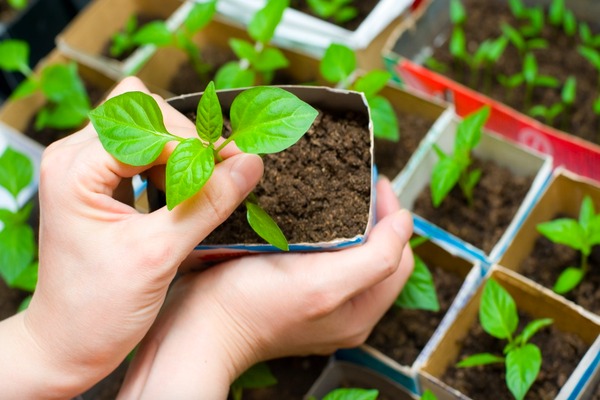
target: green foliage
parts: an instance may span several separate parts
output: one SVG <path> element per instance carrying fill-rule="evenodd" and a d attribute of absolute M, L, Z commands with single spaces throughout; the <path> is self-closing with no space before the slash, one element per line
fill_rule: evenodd
<path fill-rule="evenodd" d="M 510 25 L 506 23 L 502 23 L 501 28 L 503 35 L 519 52 L 524 57 L 528 52 L 539 49 L 545 49 L 549 46 L 546 40 L 536 37 L 530 38 L 526 38 L 521 32 Z"/>
<path fill-rule="evenodd" d="M 423 393 L 420 398 L 420 400 L 437 400 L 437 396 L 431 391 L 428 389 L 426 389 Z"/>
<path fill-rule="evenodd" d="M 27 5 L 28 4 L 28 0 L 8 0 L 8 3 L 13 9 L 20 10 L 24 9 Z"/>
<path fill-rule="evenodd" d="M 333 390 L 325 395 L 321 400 L 376 400 L 379 395 L 379 391 L 375 389 L 349 388 L 339 388 Z M 314 396 L 310 396 L 309 400 L 317 400 Z"/>
<path fill-rule="evenodd" d="M 345 45 L 333 43 L 326 50 L 320 64 L 320 71 L 324 79 L 338 87 L 364 93 L 369 106 L 373 123 L 375 137 L 397 142 L 400 136 L 397 117 L 392 105 L 387 99 L 379 94 L 391 78 L 391 73 L 381 70 L 372 70 L 358 77 L 352 84 L 350 83 L 357 73 L 357 60 L 355 52 Z"/>
<path fill-rule="evenodd" d="M 266 363 L 257 363 L 237 378 L 230 386 L 230 393 L 233 400 L 243 400 L 243 391 L 246 389 L 255 389 L 268 387 L 276 385 L 278 382 L 277 380 Z"/>
<path fill-rule="evenodd" d="M 542 105 L 537 105 L 531 108 L 528 112 L 530 116 L 544 118 L 546 123 L 549 125 L 553 125 L 555 119 L 562 113 L 570 110 L 574 104 L 576 97 L 576 79 L 574 76 L 570 76 L 566 81 L 561 92 L 561 101 L 553 104 L 549 107 Z"/>
<path fill-rule="evenodd" d="M 585 196 L 580 207 L 580 214 L 578 219 L 562 218 L 543 223 L 537 225 L 537 230 L 544 236 L 555 243 L 566 245 L 576 250 L 581 252 L 581 261 L 579 266 L 570 266 L 563 271 L 559 276 L 554 286 L 554 291 L 560 294 L 565 294 L 572 290 L 582 281 L 589 269 L 588 260 L 590 254 L 593 246 L 600 244 L 600 215 L 595 212 L 593 201 L 590 196 Z"/>
<path fill-rule="evenodd" d="M 34 291 L 37 281 L 38 264 L 37 259 L 37 246 L 33 229 L 27 222 L 32 209 L 31 202 L 19 207 L 18 197 L 21 193 L 33 180 L 33 165 L 30 159 L 23 154 L 9 147 L 0 155 L 0 186 L 12 197 L 14 207 L 0 210 L 0 221 L 3 227 L 0 233 L 0 275 L 9 287 L 16 288 L 30 292 Z"/>
<path fill-rule="evenodd" d="M 317 115 L 316 110 L 285 90 L 273 87 L 257 87 L 242 92 L 235 99 L 230 108 L 231 134 L 218 148 L 216 144 L 221 135 L 222 125 L 221 107 L 212 81 L 207 87 L 198 104 L 196 126 L 198 138 L 183 138 L 170 134 L 164 124 L 162 114 L 158 105 L 151 96 L 140 92 L 130 92 L 111 98 L 90 113 L 90 118 L 105 149 L 122 163 L 138 166 L 148 165 L 156 160 L 168 142 L 179 142 L 166 163 L 166 188 L 167 206 L 170 210 L 200 191 L 212 174 L 216 162 L 220 161 L 219 153 L 229 142 L 234 141 L 239 149 L 247 153 L 264 154 L 282 151 L 297 142 L 309 128 Z M 275 222 L 264 212 L 258 211 L 256 202 L 251 196 L 245 201 L 250 225 L 263 238 L 280 249 L 288 250 L 287 242 L 278 229 L 274 229 Z"/>
<path fill-rule="evenodd" d="M 562 28 L 565 34 L 569 36 L 574 36 L 577 32 L 577 21 L 572 11 L 566 8 L 564 0 L 553 0 L 549 8 L 549 22 L 554 26 L 558 28 Z"/>
<path fill-rule="evenodd" d="M 275 72 L 289 65 L 289 61 L 285 56 L 282 51 L 269 45 L 277 27 L 281 21 L 284 11 L 289 5 L 289 0 L 269 0 L 263 8 L 257 11 L 248 25 L 248 32 L 254 43 L 239 39 L 230 39 L 229 44 L 239 60 L 228 62 L 217 71 L 215 78 L 216 88 L 221 89 L 259 85 L 268 85 L 272 82 Z"/>
<path fill-rule="evenodd" d="M 358 9 L 352 6 L 353 0 L 307 0 L 308 5 L 314 14 L 324 19 L 333 19 L 333 21 L 339 24 L 350 21 L 357 17 L 358 13 Z"/>
<path fill-rule="evenodd" d="M 580 38 L 584 46 L 592 48 L 596 48 L 600 47 L 600 34 L 596 35 L 593 34 L 588 24 L 582 22 L 579 25 L 579 32 Z"/>
<path fill-rule="evenodd" d="M 479 320 L 484 331 L 495 338 L 508 341 L 501 356 L 488 353 L 475 354 L 460 361 L 456 366 L 463 368 L 496 363 L 504 363 L 506 370 L 506 384 L 515 399 L 522 400 L 540 372 L 542 360 L 541 352 L 538 347 L 529 341 L 539 330 L 554 323 L 551 319 L 540 319 L 530 322 L 519 335 L 515 335 L 518 324 L 517 308 L 514 300 L 506 290 L 494 280 L 488 280 L 484 287 L 479 310 Z"/>
<path fill-rule="evenodd" d="M 481 175 L 481 171 L 477 169 L 471 171 L 469 168 L 472 162 L 471 153 L 473 149 L 477 146 L 481 138 L 483 126 L 489 117 L 491 111 L 489 106 L 485 106 L 477 111 L 465 117 L 460 123 L 457 128 L 453 154 L 449 155 L 445 154 L 438 146 L 434 145 L 434 148 L 439 158 L 439 160 L 433 168 L 430 187 L 432 195 L 433 206 L 438 207 L 456 184 L 458 184 L 469 204 L 473 204 L 473 191 L 479 180 Z"/>

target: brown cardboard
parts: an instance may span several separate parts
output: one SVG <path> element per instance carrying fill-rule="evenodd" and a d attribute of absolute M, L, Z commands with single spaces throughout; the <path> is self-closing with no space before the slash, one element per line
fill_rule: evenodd
<path fill-rule="evenodd" d="M 171 80 L 179 70 L 181 64 L 187 60 L 187 55 L 181 50 L 171 47 L 159 48 L 136 75 L 151 88 L 166 97 L 170 97 L 174 95 L 167 90 Z M 228 42 L 232 37 L 252 41 L 244 29 L 216 16 L 212 22 L 196 35 L 193 40 L 201 48 L 209 43 L 227 52 L 231 52 Z M 298 82 L 315 83 L 324 84 L 319 74 L 319 60 L 302 52 L 280 49 L 290 62 L 290 66 L 285 70 Z"/>
<path fill-rule="evenodd" d="M 580 337 L 583 341 L 592 346 L 600 333 L 600 323 L 594 320 L 592 315 L 537 284 L 525 279 L 518 274 L 495 264 L 488 275 L 502 285 L 514 299 L 518 309 L 525 312 L 535 318 L 552 318 L 556 327 L 562 331 L 572 333 Z M 419 370 L 422 389 L 429 388 L 435 391 L 436 387 L 447 389 L 446 385 L 439 380 L 450 364 L 456 362 L 460 351 L 460 344 L 468 334 L 471 327 L 474 323 L 478 323 L 478 313 L 483 283 L 475 294 L 458 314 L 435 349 Z M 448 398 L 460 398 L 461 394 L 455 391 L 458 396 L 454 395 Z"/>

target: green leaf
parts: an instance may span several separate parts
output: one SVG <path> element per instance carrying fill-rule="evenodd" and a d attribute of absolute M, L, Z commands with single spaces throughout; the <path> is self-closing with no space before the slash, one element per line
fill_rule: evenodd
<path fill-rule="evenodd" d="M 325 52 L 322 60 L 320 64 L 320 70 L 321 74 L 328 82 L 335 83 L 340 83 L 346 81 L 351 74 L 357 69 L 357 61 L 354 51 L 344 45 L 334 43 L 329 46 Z"/>
<path fill-rule="evenodd" d="M 320 0 L 306 0 L 311 10 L 318 16 L 325 19 L 332 17 L 336 11 L 337 7 L 334 1 Z"/>
<path fill-rule="evenodd" d="M 34 172 L 32 160 L 24 154 L 9 147 L 8 146 L 0 156 L 0 186 L 6 189 L 13 197 L 16 201 L 18 194 L 33 181 Z"/>
<path fill-rule="evenodd" d="M 583 280 L 584 276 L 584 272 L 582 269 L 574 267 L 569 267 L 562 271 L 554 285 L 553 290 L 557 293 L 563 295 L 571 291 Z"/>
<path fill-rule="evenodd" d="M 260 72 L 265 72 L 274 71 L 280 69 L 285 68 L 289 65 L 289 61 L 285 56 L 282 51 L 276 48 L 266 48 L 261 52 L 259 53 L 254 63 L 251 63 L 254 69 Z"/>
<path fill-rule="evenodd" d="M 499 75 L 498 78 L 499 82 L 504 86 L 510 88 L 514 88 L 519 86 L 523 84 L 524 82 L 524 78 L 523 74 L 517 74 L 507 77 L 503 75 Z"/>
<path fill-rule="evenodd" d="M 243 69 L 238 61 L 233 61 L 225 64 L 218 70 L 215 76 L 215 84 L 217 89 L 222 89 L 239 88 L 253 86 L 257 77 L 254 72 L 248 69 Z"/>
<path fill-rule="evenodd" d="M 336 12 L 334 16 L 334 21 L 339 24 L 342 24 L 346 22 L 350 21 L 354 19 L 358 16 L 359 13 L 357 8 L 353 7 L 343 7 Z"/>
<path fill-rule="evenodd" d="M 427 266 L 419 256 L 414 255 L 414 269 L 397 299 L 395 301 L 395 305 L 401 308 L 408 309 L 419 309 L 437 312 L 440 308 L 435 287 L 432 276 Z"/>
<path fill-rule="evenodd" d="M 460 151 L 469 151 L 475 148 L 481 140 L 482 132 L 483 127 L 490 115 L 491 110 L 489 106 L 485 106 L 465 117 L 460 123 L 457 128 L 455 143 L 455 152 Z"/>
<path fill-rule="evenodd" d="M 516 348 L 509 352 L 506 357 L 506 382 L 510 391 L 517 400 L 522 400 L 537 377 L 541 367 L 542 360 L 540 351 L 538 347 L 532 344 L 528 344 L 524 346 Z"/>
<path fill-rule="evenodd" d="M 248 26 L 248 32 L 252 39 L 264 44 L 268 43 L 272 38 L 277 27 L 281 21 L 284 11 L 289 5 L 289 0 L 268 0 L 265 6 L 254 15 Z"/>
<path fill-rule="evenodd" d="M 35 242 L 34 233 L 31 227 L 27 224 L 23 224 L 4 228 L 0 233 L 0 274 L 9 286 L 12 286 L 17 279 L 32 262 L 34 258 L 37 247 Z"/>
<path fill-rule="evenodd" d="M 109 153 L 122 162 L 134 166 L 145 166 L 155 161 L 162 151 L 167 142 L 178 139 L 167 131 L 163 121 L 162 113 L 158 105 L 151 95 L 140 92 L 127 92 L 108 100 L 89 113 L 90 120 L 98 133 L 102 145 Z"/>
<path fill-rule="evenodd" d="M 437 398 L 433 392 L 432 392 L 428 389 L 426 389 L 423 393 L 420 398 L 420 400 L 437 400 Z"/>
<path fill-rule="evenodd" d="M 518 323 L 518 317 L 516 305 L 513 299 L 507 291 L 499 284 L 493 280 L 488 280 L 484 288 L 479 311 L 480 322 L 483 329 L 489 334 L 499 339 L 510 339 L 517 327 Z"/>
<path fill-rule="evenodd" d="M 594 204 L 592 198 L 587 194 L 582 201 L 580 208 L 579 216 L 578 221 L 580 225 L 585 233 L 585 236 L 589 236 L 589 233 L 594 224 L 596 214 L 595 213 Z"/>
<path fill-rule="evenodd" d="M 577 32 L 577 20 L 575 16 L 572 11 L 568 10 L 565 13 L 564 17 L 563 22 L 564 31 L 566 35 L 571 37 L 574 36 Z"/>
<path fill-rule="evenodd" d="M 467 17 L 465 9 L 460 0 L 451 0 L 450 5 L 450 19 L 453 25 L 460 25 L 466 22 Z"/>
<path fill-rule="evenodd" d="M 525 41 L 519 31 L 510 25 L 506 23 L 501 23 L 501 29 L 504 35 L 519 51 L 523 51 L 525 48 Z"/>
<path fill-rule="evenodd" d="M 449 49 L 451 54 L 456 58 L 464 61 L 467 57 L 466 46 L 466 39 L 465 34 L 463 29 L 459 28 L 453 30 L 450 41 Z"/>
<path fill-rule="evenodd" d="M 475 169 L 466 175 L 466 178 L 460 183 L 462 183 L 461 187 L 463 192 L 465 196 L 468 200 L 470 205 L 473 200 L 473 191 L 477 184 L 480 180 L 482 172 L 480 169 Z"/>
<path fill-rule="evenodd" d="M 533 84 L 536 86 L 555 88 L 559 86 L 560 82 L 555 78 L 550 76 L 544 75 L 540 75 L 534 78 Z"/>
<path fill-rule="evenodd" d="M 588 24 L 584 22 L 582 22 L 579 27 L 579 30 L 580 38 L 584 45 L 588 45 L 592 41 L 593 35 L 590 28 Z"/>
<path fill-rule="evenodd" d="M 153 21 L 143 26 L 133 35 L 132 39 L 135 44 L 142 45 L 148 45 L 150 44 L 158 46 L 166 46 L 172 43 L 173 35 L 164 21 Z"/>
<path fill-rule="evenodd" d="M 285 236 L 277 224 L 261 207 L 254 203 L 246 200 L 245 204 L 247 209 L 247 219 L 249 224 L 258 235 L 272 245 L 284 251 L 289 251 L 289 245 Z"/>
<path fill-rule="evenodd" d="M 517 341 L 522 344 L 526 344 L 539 330 L 552 324 L 554 320 L 547 318 L 543 319 L 538 319 L 530 322 L 523 330 Z"/>
<path fill-rule="evenodd" d="M 238 388 L 243 389 L 254 389 L 272 386 L 278 384 L 277 380 L 272 373 L 267 364 L 263 362 L 254 365 L 238 377 L 231 385 L 232 389 Z"/>
<path fill-rule="evenodd" d="M 31 77 L 26 79 L 19 84 L 15 90 L 11 93 L 10 98 L 12 100 L 17 100 L 31 95 L 41 89 L 39 84 L 36 80 Z"/>
<path fill-rule="evenodd" d="M 199 31 L 205 27 L 211 21 L 217 10 L 216 6 L 217 0 L 211 0 L 204 2 L 196 2 L 184 22 L 184 25 L 189 34 L 193 34 Z"/>
<path fill-rule="evenodd" d="M 27 6 L 28 2 L 28 0 L 8 0 L 9 5 L 13 8 L 18 10 L 22 10 L 23 9 Z"/>
<path fill-rule="evenodd" d="M 199 140 L 191 138 L 179 143 L 167 161 L 166 172 L 166 190 L 167 206 L 170 211 L 180 203 L 188 199 L 200 191 L 213 173 L 215 165 L 214 153 L 212 147 L 205 147 Z"/>
<path fill-rule="evenodd" d="M 32 299 L 32 295 L 30 295 L 25 298 L 19 306 L 17 313 L 23 311 L 28 308 L 30 303 Z"/>
<path fill-rule="evenodd" d="M 240 39 L 234 38 L 230 38 L 229 43 L 230 47 L 239 59 L 245 59 L 249 61 L 251 65 L 255 63 L 258 57 L 258 53 L 254 46 L 250 42 Z"/>
<path fill-rule="evenodd" d="M 45 96 L 53 102 L 61 102 L 67 100 L 75 104 L 74 96 L 77 96 L 77 100 L 88 102 L 85 104 L 89 106 L 89 101 L 84 84 L 78 74 L 76 63 L 70 63 L 68 64 L 56 64 L 50 65 L 44 68 L 41 74 L 41 88 Z"/>
<path fill-rule="evenodd" d="M 583 46 L 579 46 L 578 49 L 579 54 L 582 56 L 596 68 L 596 70 L 600 71 L 600 53 L 595 49 L 589 47 Z"/>
<path fill-rule="evenodd" d="M 375 389 L 349 388 L 338 388 L 340 389 L 335 389 L 324 397 L 323 400 L 376 400 L 379 395 L 379 391 Z"/>
<path fill-rule="evenodd" d="M 373 122 L 374 134 L 375 137 L 392 141 L 397 142 L 400 137 L 399 129 L 397 117 L 392 105 L 387 99 L 381 96 L 375 96 L 367 99 L 371 113 L 371 117 Z"/>
<path fill-rule="evenodd" d="M 564 0 L 552 0 L 549 10 L 549 20 L 551 24 L 558 27 L 562 25 L 564 16 L 566 10 Z"/>
<path fill-rule="evenodd" d="M 511 11 L 513 15 L 517 18 L 521 18 L 524 16 L 525 8 L 525 7 L 521 0 L 508 0 L 508 3 Z"/>
<path fill-rule="evenodd" d="M 26 223 L 31 213 L 33 206 L 32 202 L 29 202 L 15 212 L 11 210 L 5 209 L 0 209 L 0 219 L 6 228 L 8 226 L 9 228 L 13 226 Z M 4 171 L 1 172 L 4 173 Z"/>
<path fill-rule="evenodd" d="M 545 222 L 537 225 L 537 230 L 544 236 L 553 242 L 563 244 L 577 250 L 584 251 L 588 249 L 588 246 L 586 242 L 585 233 L 583 229 L 579 224 L 577 220 L 568 218 L 560 218 L 552 221 Z"/>
<path fill-rule="evenodd" d="M 318 113 L 313 107 L 301 100 L 291 93 L 277 87 L 257 87 L 246 90 L 236 97 L 231 106 L 230 115 L 232 130 L 231 136 L 239 148 L 244 152 L 256 154 L 265 154 L 279 152 L 289 147 L 298 141 L 310 127 Z"/>
<path fill-rule="evenodd" d="M 211 81 L 207 86 L 201 98 L 197 107 L 196 129 L 200 138 L 209 143 L 213 144 L 221 137 L 223 122 L 222 110 L 216 92 L 214 82 Z"/>
<path fill-rule="evenodd" d="M 463 168 L 453 160 L 455 159 L 446 157 L 447 158 L 440 159 L 436 164 L 432 172 L 431 185 L 430 187 L 432 196 L 432 201 L 435 208 L 440 207 L 439 206 L 451 190 L 458 182 Z"/>
<path fill-rule="evenodd" d="M 488 353 L 481 353 L 472 355 L 465 358 L 455 365 L 459 368 L 467 368 L 477 366 L 493 364 L 498 363 L 504 363 L 505 361 L 504 357 L 503 357 Z"/>
<path fill-rule="evenodd" d="M 389 72 L 381 70 L 373 70 L 358 78 L 353 85 L 353 90 L 364 93 L 365 97 L 370 98 L 378 94 L 387 84 L 391 80 L 392 76 Z"/>
<path fill-rule="evenodd" d="M 573 76 L 569 76 L 566 81 L 563 87 L 561 94 L 561 98 L 563 102 L 568 105 L 573 105 L 576 97 L 576 78 Z"/>
<path fill-rule="evenodd" d="M 523 67 L 523 74 L 525 81 L 529 84 L 534 84 L 536 78 L 538 73 L 538 66 L 535 57 L 532 53 L 527 53 L 524 60 Z"/>
<path fill-rule="evenodd" d="M 36 117 L 36 122 L 35 127 L 39 130 L 45 127 L 60 129 L 67 129 L 80 127 L 87 119 L 88 114 L 90 110 L 88 97 L 82 97 L 77 94 L 73 94 L 73 96 L 65 99 L 56 104 L 50 104 L 39 111 Z"/>
<path fill-rule="evenodd" d="M 38 262 L 33 262 L 18 275 L 12 285 L 14 287 L 24 291 L 33 292 L 37 284 L 38 276 Z"/>
<path fill-rule="evenodd" d="M 10 72 L 20 72 L 27 76 L 31 75 L 31 70 L 29 67 L 29 46 L 26 41 L 9 39 L 0 42 L 0 69 Z"/>

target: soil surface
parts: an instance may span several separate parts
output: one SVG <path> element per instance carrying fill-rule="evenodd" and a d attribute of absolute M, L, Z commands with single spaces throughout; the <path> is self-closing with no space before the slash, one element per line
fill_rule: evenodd
<path fill-rule="evenodd" d="M 537 345 L 541 351 L 543 360 L 540 372 L 537 379 L 527 394 L 526 399 L 554 399 L 577 365 L 589 347 L 578 336 L 560 331 L 553 326 L 540 330 L 533 337 L 530 342 Z M 503 364 L 494 364 L 486 366 L 460 369 L 450 366 L 440 380 L 474 399 L 483 399 L 508 400 L 513 399 L 505 384 L 505 368 Z M 463 344 L 458 358 L 455 362 L 473 354 L 485 352 L 501 355 L 506 342 L 492 337 L 483 331 L 478 322 L 471 329 Z M 520 314 L 518 333 L 532 319 L 528 316 Z"/>
<path fill-rule="evenodd" d="M 531 186 L 534 177 L 522 177 L 514 175 L 509 169 L 502 167 L 491 161 L 483 161 L 475 157 L 472 168 L 479 168 L 483 171 L 481 179 L 474 190 L 474 205 L 470 207 L 457 185 L 448 195 L 439 208 L 433 208 L 430 189 L 427 185 L 416 199 L 414 206 L 414 212 L 420 216 L 482 250 L 488 255 L 509 225 Z"/>
<path fill-rule="evenodd" d="M 562 82 L 559 88 L 535 88 L 531 102 L 526 104 L 525 88 L 505 89 L 494 77 L 487 85 L 481 71 L 472 74 L 465 65 L 452 61 L 453 57 L 448 51 L 448 41 L 434 51 L 434 58 L 446 64 L 448 69 L 442 73 L 457 81 L 462 83 L 527 114 L 531 107 L 538 104 L 548 107 L 560 101 L 561 87 L 569 76 L 576 76 L 577 84 L 576 102 L 572 108 L 558 117 L 551 125 L 556 128 L 595 143 L 600 143 L 600 116 L 596 116 L 593 111 L 593 104 L 599 94 L 600 78 L 591 63 L 578 53 L 578 48 L 581 42 L 578 34 L 573 37 L 569 37 L 547 22 L 541 36 L 549 43 L 548 49 L 533 50 L 537 61 L 540 74 L 552 76 Z M 465 29 L 469 52 L 473 53 L 482 41 L 489 38 L 494 39 L 502 35 L 501 24 L 505 22 L 515 27 L 522 25 L 511 14 L 506 2 L 482 0 L 463 0 L 468 18 Z M 500 60 L 492 69 L 492 76 L 496 77 L 500 75 L 510 76 L 522 70 L 522 58 L 514 46 L 509 44 Z M 600 33 L 600 28 L 597 21 L 591 21 L 590 26 L 595 35 Z M 548 123 L 544 118 L 538 118 L 541 122 Z"/>
<path fill-rule="evenodd" d="M 366 116 L 352 113 L 344 115 L 321 111 L 310 129 L 295 145 L 280 153 L 263 156 L 265 172 L 255 191 L 260 205 L 278 224 L 290 243 L 315 242 L 328 241 L 339 238 L 350 238 L 364 233 L 368 219 L 371 188 L 369 135 Z M 240 206 L 229 219 L 204 240 L 202 244 L 249 243 L 264 243 L 249 226 L 246 219 L 245 206 Z"/>
<path fill-rule="evenodd" d="M 325 367 L 329 359 L 327 356 L 308 356 L 306 357 L 289 357 L 268 361 L 267 363 L 271 371 L 278 381 L 276 385 L 267 388 L 255 389 L 246 389 L 243 393 L 243 400 L 271 400 L 275 399 L 298 400 L 302 400 L 313 384 L 317 379 Z M 227 399 L 231 400 L 231 396 Z"/>
<path fill-rule="evenodd" d="M 111 58 L 115 59 L 119 61 L 123 61 L 133 54 L 138 47 L 135 47 L 125 52 L 117 57 L 113 57 L 110 51 L 113 42 L 112 37 L 105 45 L 101 53 L 104 57 Z M 142 13 L 135 14 L 137 22 L 137 27 L 136 31 L 145 25 L 151 22 L 161 20 L 163 19 L 157 15 Z M 121 33 L 125 31 L 125 26 L 120 31 Z"/>
<path fill-rule="evenodd" d="M 431 337 L 445 315 L 463 283 L 463 278 L 434 264 L 427 263 L 432 274 L 441 309 L 436 312 L 420 310 L 401 309 L 393 305 L 374 328 L 366 343 L 401 364 L 407 366 L 412 365 Z"/>
<path fill-rule="evenodd" d="M 394 142 L 376 137 L 374 147 L 374 160 L 378 170 L 378 173 L 384 175 L 392 180 L 399 174 L 406 165 L 412 155 L 417 149 L 421 141 L 425 136 L 435 121 L 427 119 L 417 115 L 404 112 L 396 111 L 399 123 L 400 139 L 398 142 Z"/>
<path fill-rule="evenodd" d="M 356 0 L 350 2 L 350 5 L 358 10 L 358 15 L 351 20 L 341 24 L 338 24 L 331 18 L 326 21 L 341 26 L 346 29 L 353 31 L 357 29 L 379 2 L 379 0 Z M 310 15 L 320 18 L 319 16 L 313 13 L 306 0 L 291 0 L 290 7 L 294 8 Z"/>
<path fill-rule="evenodd" d="M 523 261 L 519 271 L 525 276 L 551 289 L 562 271 L 569 266 L 580 266 L 580 252 L 561 244 L 556 244 L 541 235 L 536 241 L 532 253 Z M 589 264 L 589 270 L 584 279 L 575 289 L 565 295 L 567 299 L 576 303 L 588 310 L 600 315 L 600 246 L 595 246 L 588 260 Z M 568 218 L 577 218 L 577 216 L 571 216 Z"/>

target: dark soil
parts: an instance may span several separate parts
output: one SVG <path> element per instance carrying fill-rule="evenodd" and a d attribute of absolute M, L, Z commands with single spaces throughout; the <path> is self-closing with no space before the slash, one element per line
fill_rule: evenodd
<path fill-rule="evenodd" d="M 119 61 L 123 61 L 133 54 L 138 47 L 135 47 L 125 52 L 117 57 L 113 57 L 110 51 L 113 41 L 111 37 L 111 40 L 106 43 L 101 53 L 104 57 L 111 58 L 115 59 Z M 162 17 L 155 15 L 148 14 L 144 13 L 139 13 L 135 15 L 137 22 L 137 30 L 138 30 L 145 25 L 151 22 L 164 19 Z M 124 32 L 126 27 L 123 27 L 119 32 Z"/>
<path fill-rule="evenodd" d="M 400 173 L 427 133 L 435 121 L 426 119 L 420 116 L 409 113 L 396 111 L 399 123 L 400 139 L 398 142 L 394 142 L 376 137 L 374 147 L 374 160 L 378 170 L 378 173 L 384 175 L 392 180 Z"/>
<path fill-rule="evenodd" d="M 590 63 L 578 53 L 578 47 L 581 43 L 578 34 L 571 38 L 547 22 L 541 37 L 547 40 L 550 46 L 546 49 L 533 51 L 538 63 L 540 74 L 553 76 L 561 82 L 560 88 L 538 88 L 534 91 L 532 102 L 525 104 L 525 91 L 523 87 L 507 90 L 494 78 L 489 86 L 484 83 L 485 78 L 479 78 L 482 72 L 470 73 L 467 67 L 458 62 L 452 62 L 452 56 L 449 52 L 447 42 L 439 48 L 435 49 L 434 54 L 435 59 L 446 64 L 449 69 L 443 73 L 453 79 L 506 104 L 526 114 L 533 105 L 542 104 L 548 107 L 560 101 L 560 96 L 562 85 L 569 76 L 577 77 L 577 98 L 575 104 L 569 112 L 558 117 L 551 126 L 595 143 L 600 143 L 600 118 L 593 113 L 593 103 L 599 94 L 598 89 L 600 85 L 598 74 Z M 482 41 L 488 38 L 494 39 L 501 36 L 501 23 L 505 22 L 517 28 L 521 23 L 515 20 L 507 6 L 507 2 L 480 0 L 462 0 L 467 10 L 468 20 L 465 29 L 469 52 L 473 53 Z M 498 63 L 491 72 L 494 77 L 501 75 L 509 76 L 522 70 L 522 60 L 516 48 L 509 45 Z M 591 21 L 590 26 L 595 34 L 600 33 L 597 21 Z M 546 123 L 541 117 L 539 120 Z"/>
<path fill-rule="evenodd" d="M 440 310 L 436 312 L 416 310 L 401 309 L 393 305 L 374 328 L 366 343 L 402 365 L 411 366 L 417 358 L 431 337 L 445 315 L 463 283 L 463 278 L 436 265 L 427 263 L 432 274 L 440 305 Z"/>
<path fill-rule="evenodd" d="M 562 271 L 569 266 L 575 267 L 580 265 L 580 252 L 573 249 L 568 246 L 560 244 L 556 244 L 541 235 L 536 241 L 532 252 L 523 262 L 519 269 L 522 274 L 546 287 L 551 289 Z M 589 258 L 589 271 L 582 282 L 574 289 L 565 295 L 567 299 L 576 303 L 584 308 L 597 314 L 600 314 L 600 246 L 595 246 Z"/>
<path fill-rule="evenodd" d="M 530 340 L 540 348 L 543 360 L 540 372 L 536 381 L 527 394 L 526 399 L 554 399 L 585 353 L 588 347 L 578 336 L 560 331 L 553 326 L 541 330 Z M 503 364 L 494 364 L 486 366 L 460 369 L 450 366 L 441 379 L 447 384 L 474 399 L 485 399 L 506 400 L 513 399 L 505 384 L 505 368 Z M 456 362 L 470 355 L 485 352 L 501 355 L 506 342 L 492 337 L 483 331 L 479 323 L 475 323 L 462 345 L 462 349 Z M 530 316 L 520 315 L 519 328 L 519 333 L 527 323 L 532 320 Z"/>
<path fill-rule="evenodd" d="M 358 1 L 351 1 L 349 5 L 355 7 L 358 11 L 358 15 L 353 19 L 342 24 L 337 24 L 332 18 L 328 19 L 328 22 L 341 26 L 346 29 L 353 31 L 357 29 L 379 2 L 379 0 L 364 0 Z M 291 0 L 290 7 L 294 8 L 310 15 L 320 18 L 319 16 L 313 13 L 306 0 Z"/>
<path fill-rule="evenodd" d="M 267 363 L 271 371 L 278 381 L 277 385 L 266 388 L 256 389 L 246 389 L 243 394 L 243 400 L 271 400 L 275 399 L 296 400 L 302 400 L 311 387 L 317 379 L 328 362 L 329 357 L 323 356 L 308 356 L 306 357 L 289 357 L 268 361 Z"/>
<path fill-rule="evenodd" d="M 369 136 L 366 116 L 355 114 L 341 115 L 321 111 L 309 131 L 293 146 L 282 152 L 263 156 L 265 174 L 255 190 L 261 206 L 277 222 L 290 243 L 325 242 L 339 238 L 351 238 L 364 233 L 368 220 L 371 186 Z M 246 220 L 245 208 L 241 206 L 220 226 L 204 240 L 204 244 L 264 243 L 249 226 Z"/>
<path fill-rule="evenodd" d="M 475 157 L 472 168 L 479 168 L 483 171 L 481 179 L 474 190 L 474 205 L 470 207 L 457 185 L 448 195 L 437 210 L 432 204 L 429 186 L 425 187 L 416 200 L 414 206 L 414 212 L 420 216 L 482 250 L 488 255 L 509 225 L 531 186 L 534 178 L 516 176 L 508 169 L 500 166 L 492 161 L 483 161 Z"/>

